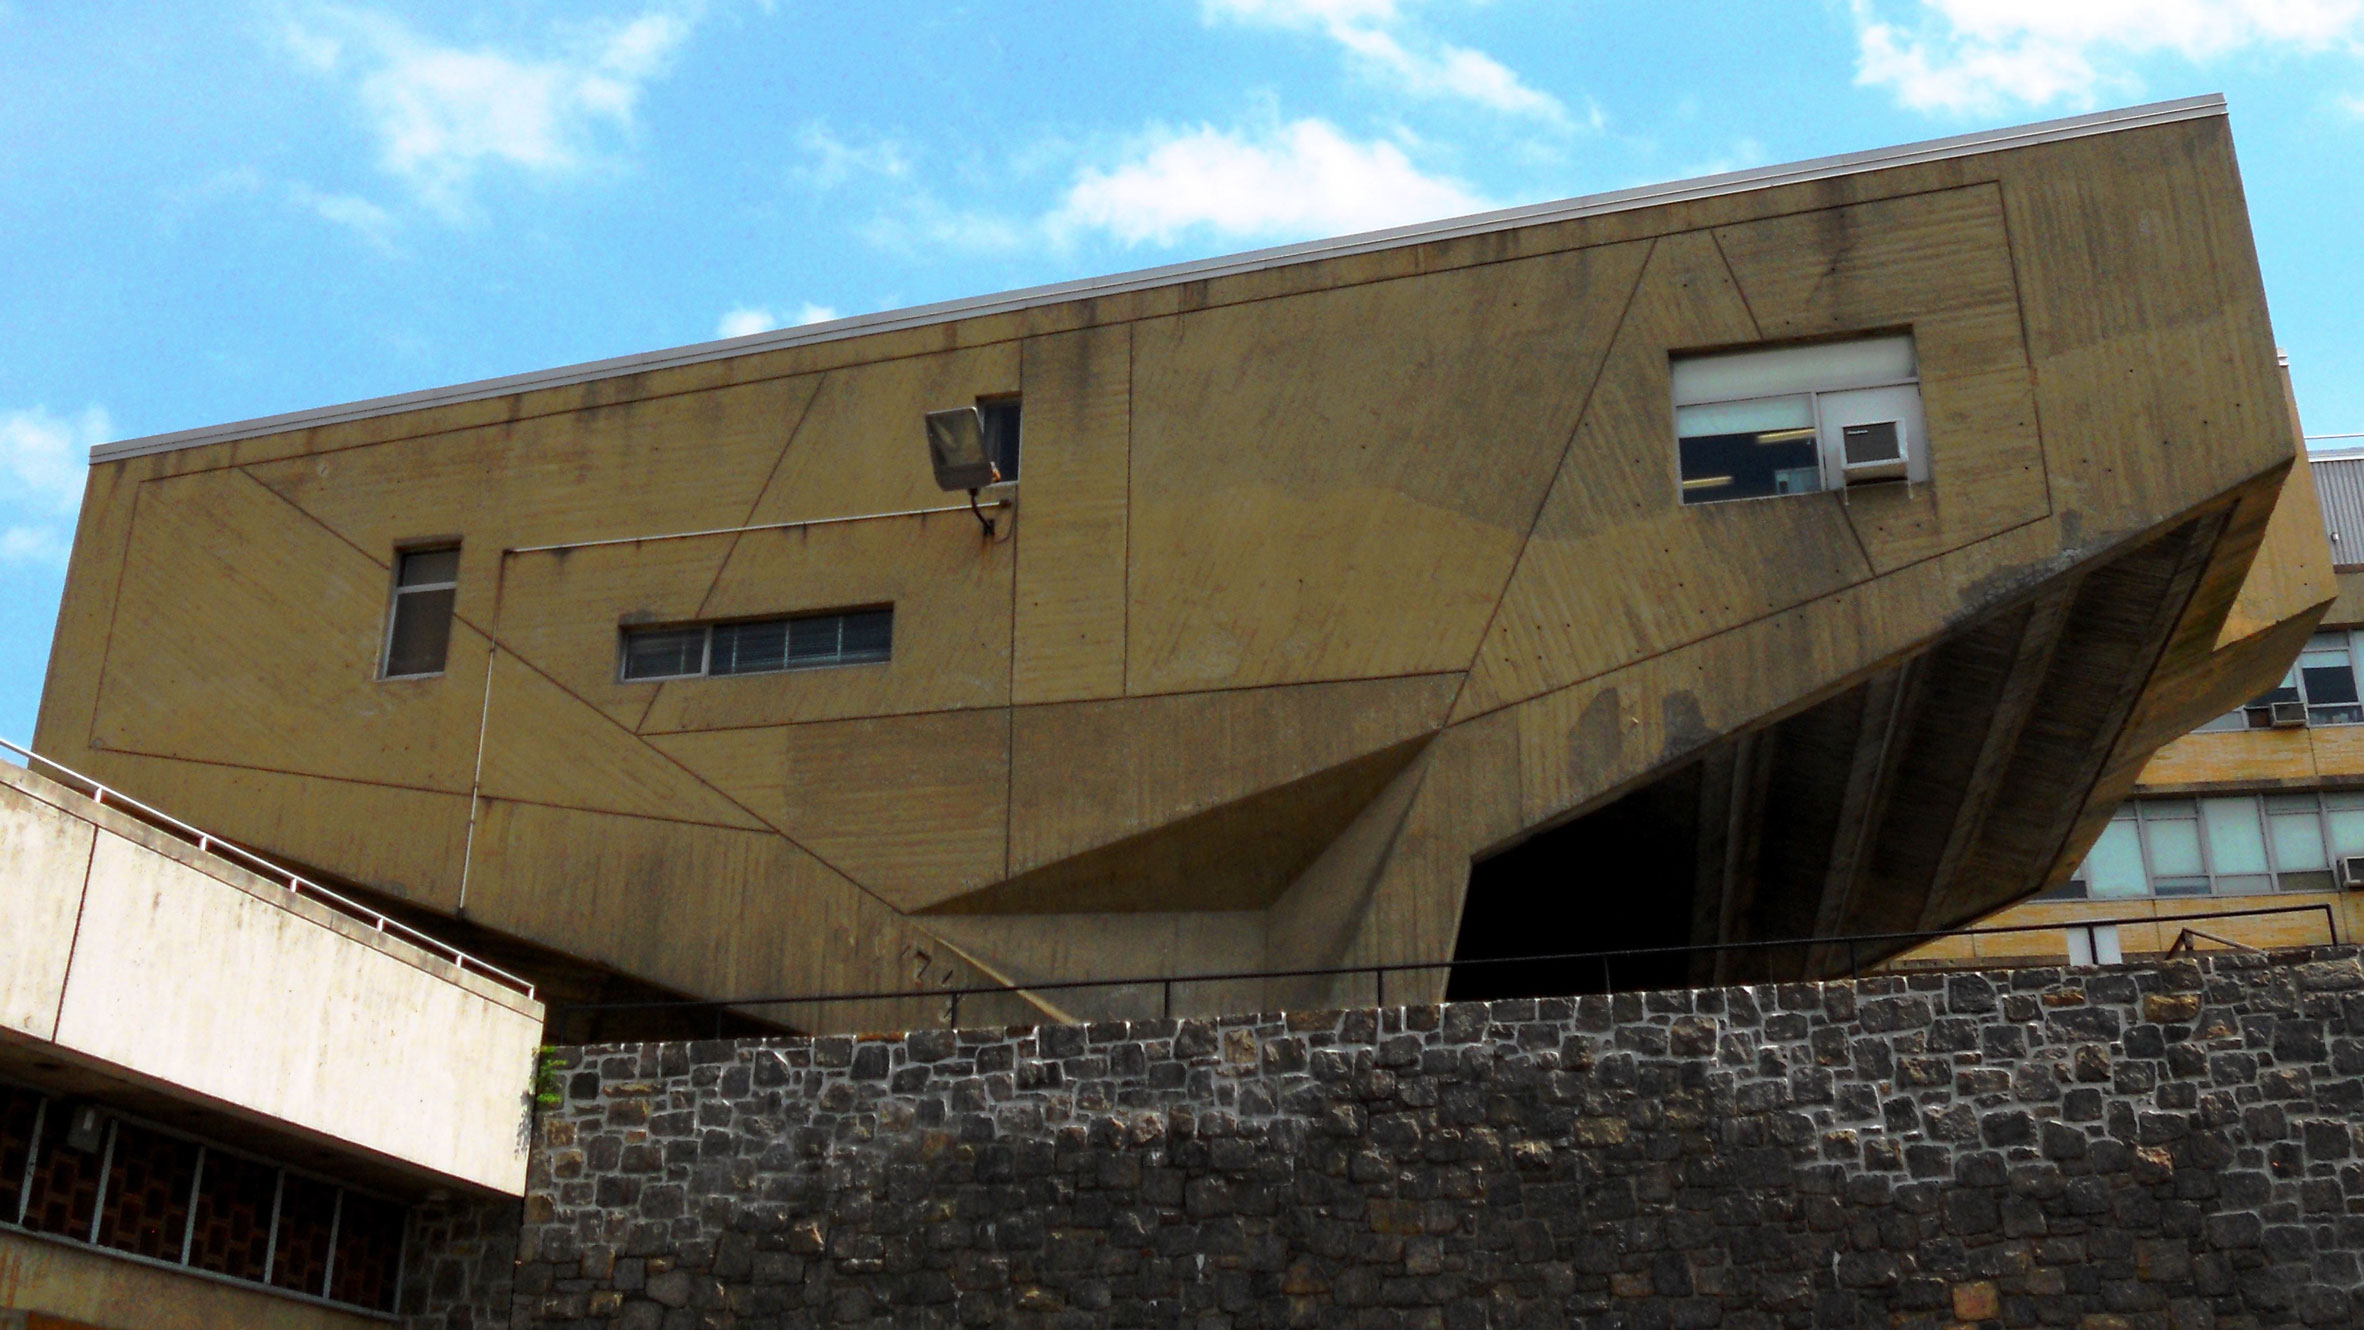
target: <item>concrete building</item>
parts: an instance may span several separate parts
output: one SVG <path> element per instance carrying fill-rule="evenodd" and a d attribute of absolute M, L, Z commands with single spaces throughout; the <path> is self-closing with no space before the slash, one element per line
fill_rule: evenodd
<path fill-rule="evenodd" d="M 1915 950 L 1907 963 L 1956 964 L 1971 958 L 2103 961 L 2165 952 L 2191 929 L 2186 946 L 2280 948 L 2353 941 L 2364 932 L 2364 703 L 2358 699 L 2358 658 L 2364 647 L 2364 450 L 2313 454 L 2309 470 L 2318 493 L 2338 594 L 2295 661 L 2275 685 L 2159 749 L 2072 878 L 2039 897 L 1980 922 L 1985 928 L 2029 930 L 1948 940 Z"/>
<path fill-rule="evenodd" d="M 273 1330 L 338 1330 L 379 1325 L 395 1310 L 419 1200 L 516 1198 L 525 1188 L 529 1095 L 545 1012 L 525 984 L 452 952 L 103 788 L 0 765 L 0 1119 L 0 1325 L 141 1330 L 234 1326 Z"/>
<path fill-rule="evenodd" d="M 488 953 L 564 1000 L 652 993 L 735 999 L 1017 984 L 962 1011 L 968 1021 L 1265 1009 L 1592 981 L 1481 964 L 1510 955 L 1952 928 L 2069 879 L 2158 747 L 2279 679 L 2334 594 L 2256 267 L 2222 100 L 2202 98 L 954 303 L 103 446 L 95 453 L 38 728 L 39 751 Z M 1855 962 L 1832 945 L 1636 963 L 1609 983 L 1833 973 Z M 799 1030 L 907 1028 L 944 1022 L 945 1001 L 883 997 L 748 1009 Z M 973 457 L 981 507 L 931 471 L 930 430 Z M 1192 974 L 1393 966 L 1423 969 L 1190 982 Z"/>

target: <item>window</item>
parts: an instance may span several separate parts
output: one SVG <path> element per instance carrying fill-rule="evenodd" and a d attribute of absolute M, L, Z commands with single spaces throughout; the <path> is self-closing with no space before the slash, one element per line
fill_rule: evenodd
<path fill-rule="evenodd" d="M 752 674 L 821 667 L 885 662 L 891 658 L 892 606 L 728 622 L 623 631 L 621 677 L 626 681 Z"/>
<path fill-rule="evenodd" d="M 1010 397 L 979 399 L 977 404 L 982 419 L 985 447 L 999 474 L 1000 483 L 1015 482 L 1019 477 L 1021 430 L 1020 398 Z"/>
<path fill-rule="evenodd" d="M 2043 899 L 2095 899 L 2255 894 L 2270 891 L 2328 891 L 2335 886 L 2333 859 L 2364 854 L 2364 790 L 2133 800 L 2119 808 L 2070 882 Z"/>
<path fill-rule="evenodd" d="M 438 675 L 445 667 L 459 561 L 458 546 L 397 552 L 396 582 L 390 614 L 382 677 L 395 678 Z"/>
<path fill-rule="evenodd" d="M 0 1081 L 0 1231 L 23 1230 L 377 1311 L 393 1311 L 406 1216 L 403 1206 L 136 1119 L 102 1113 L 99 1130 L 80 1140 L 71 1127 L 74 1103 Z"/>
<path fill-rule="evenodd" d="M 1682 502 L 1690 504 L 1807 493 L 1878 481 L 1928 479 L 1928 464 L 1914 343 L 1910 334 L 1683 358 L 1671 364 Z"/>
<path fill-rule="evenodd" d="M 2198 727 L 2200 733 L 2276 727 L 2275 707 L 2279 704 L 2283 709 L 2283 727 L 2295 726 L 2301 713 L 2307 726 L 2364 724 L 2364 702 L 2360 702 L 2355 661 L 2356 633 L 2343 630 L 2315 634 L 2279 685 L 2232 712 Z"/>

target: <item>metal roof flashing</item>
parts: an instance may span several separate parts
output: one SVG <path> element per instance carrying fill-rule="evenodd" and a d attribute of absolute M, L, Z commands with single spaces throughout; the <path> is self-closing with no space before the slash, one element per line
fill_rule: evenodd
<path fill-rule="evenodd" d="M 924 305 L 667 349 L 102 444 L 91 449 L 92 464 L 628 375 L 1151 288 L 1610 213 L 2227 114 L 2222 94 L 2205 95 L 1662 184 L 1657 184 L 1212 258 Z"/>

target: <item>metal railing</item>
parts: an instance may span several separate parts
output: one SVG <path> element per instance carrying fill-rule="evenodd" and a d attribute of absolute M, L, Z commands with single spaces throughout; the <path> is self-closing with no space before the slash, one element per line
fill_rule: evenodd
<path fill-rule="evenodd" d="M 713 1011 L 718 1033 L 727 1014 L 747 1015 L 752 1008 L 857 1002 L 924 1001 L 948 1003 L 947 1025 L 957 1025 L 961 999 L 1095 989 L 1159 989 L 1161 1018 L 1172 1018 L 1175 986 L 1271 980 L 1370 977 L 1377 1005 L 1386 1006 L 1386 975 L 1411 972 L 1477 970 L 1492 966 L 1597 963 L 1602 987 L 1585 992 L 1615 992 L 1616 963 L 1644 960 L 1786 949 L 1845 951 L 1848 976 L 1861 978 L 1860 957 L 1868 952 L 1884 961 L 1911 943 L 1972 936 L 2064 932 L 2070 929 L 2133 925 L 2172 927 L 2194 920 L 2313 914 L 2323 917 L 2327 942 L 2339 943 L 2336 911 L 2327 902 L 2262 908 L 1966 928 L 1651 947 L 1484 958 L 1287 969 L 1208 972 L 914 989 L 857 991 L 715 999 L 682 998 L 560 1005 L 553 1013 L 554 1021 L 576 1013 L 668 1010 L 686 1012 Z M 1974 957 L 1945 969 L 1974 969 L 2003 957 Z M 2254 952 L 2246 943 L 2225 944 Z"/>
<path fill-rule="evenodd" d="M 95 803 L 127 813 L 143 823 L 187 841 L 202 852 L 286 887 L 292 895 L 313 899 L 370 926 L 379 933 L 391 935 L 454 964 L 463 971 L 480 974 L 533 999 L 536 987 L 529 981 L 471 955 L 229 841 L 221 839 L 16 743 L 0 738 L 0 747 L 23 758 L 28 771 L 38 766 L 62 779 L 58 782 L 88 795 Z"/>

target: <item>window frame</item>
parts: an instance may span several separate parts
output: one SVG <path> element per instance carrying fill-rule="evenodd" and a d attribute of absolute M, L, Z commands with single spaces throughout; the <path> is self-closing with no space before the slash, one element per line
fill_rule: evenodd
<path fill-rule="evenodd" d="M 398 1311 L 402 1272 L 409 1254 L 407 1218 L 414 1205 L 386 1193 L 103 1103 L 97 1105 L 106 1119 L 99 1156 L 98 1188 L 88 1229 L 82 1236 L 36 1228 L 25 1222 L 51 1111 L 67 1111 L 76 1100 L 49 1088 L 0 1074 L 0 1090 L 35 1098 L 34 1142 L 21 1169 L 16 1210 L 0 1215 L 0 1231 L 63 1243 L 116 1260 L 140 1264 L 312 1304 L 357 1311 L 382 1318 Z M 276 1175 L 275 1189 L 283 1191 L 288 1179 L 301 1179 L 332 1189 L 340 1212 L 346 1195 L 359 1196 L 402 1212 L 407 1221 L 396 1236 L 386 1306 L 374 1306 L 335 1298 L 334 1232 L 329 1236 L 332 1257 L 323 1271 L 319 1292 L 275 1283 L 270 1260 L 259 1280 L 220 1271 L 195 1263 L 192 1238 L 205 1180 L 204 1163 L 218 1155 L 270 1170 Z M 183 1200 L 183 1232 L 178 1259 L 152 1256 L 99 1240 L 112 1190 L 114 1149 L 119 1132 L 126 1127 L 196 1147 L 200 1155 Z M 274 1245 L 281 1218 L 276 1199 L 270 1215 L 262 1221 Z"/>
<path fill-rule="evenodd" d="M 2359 629 L 2342 628 L 2314 633 L 2284 675 L 2281 683 L 2238 707 L 2195 728 L 2192 733 L 2226 733 L 2272 729 L 2271 706 L 2295 701 L 2305 707 L 2305 724 L 2291 728 L 2332 728 L 2364 724 L 2364 702 L 2315 702 L 2311 697 L 2305 679 L 2304 658 L 2308 652 L 2345 648 L 2351 690 L 2364 697 L 2364 670 L 2359 670 Z M 2318 712 L 2349 711 L 2351 719 L 2335 719 Z M 2323 640 L 2335 637 L 2341 640 L 2336 646 Z"/>
<path fill-rule="evenodd" d="M 1935 479 L 1922 388 L 1924 376 L 1917 339 L 1910 326 L 1786 344 L 1730 347 L 1712 351 L 1672 353 L 1669 357 L 1670 401 L 1672 405 L 1673 473 L 1680 508 L 1831 492 L 1844 494 L 1859 486 L 1848 482 L 1844 460 L 1844 416 L 1834 425 L 1824 400 L 1910 389 L 1909 410 L 1898 417 L 1912 422 L 1904 445 L 1906 484 L 1927 484 Z M 1685 478 L 1682 413 L 1693 408 L 1778 403 L 1805 397 L 1815 456 L 1816 489 L 1691 499 L 1693 479 Z M 1909 375 L 1825 372 L 1820 380 L 1803 371 L 1787 371 L 1798 383 L 1777 389 L 1758 382 L 1744 390 L 1687 390 L 1679 386 L 1682 366 L 1880 342 L 1902 342 L 1912 364 Z M 1778 380 L 1785 371 L 1770 371 Z"/>
<path fill-rule="evenodd" d="M 1018 483 L 1023 457 L 1023 424 L 1022 393 L 1005 393 L 977 397 L 975 402 L 988 454 L 999 475 L 996 486 Z"/>
<path fill-rule="evenodd" d="M 2336 865 L 2341 858 L 2364 856 L 2364 847 L 2344 856 L 2334 838 L 2331 819 L 2334 812 L 2356 812 L 2364 809 L 2331 809 L 2328 800 L 2334 796 L 2355 796 L 2364 802 L 2364 790 L 2320 789 L 2233 793 L 2200 793 L 2129 799 L 2114 810 L 2109 823 L 2132 822 L 2143 880 L 2141 892 L 2114 896 L 2092 895 L 2089 867 L 2091 850 L 2060 888 L 2033 898 L 2049 902 L 2068 900 L 2184 900 L 2202 898 L 2229 898 L 2340 891 Z M 2151 815 L 2148 808 L 2179 803 L 2190 805 L 2206 886 L 2204 891 L 2161 892 L 2148 826 L 2155 822 L 2188 820 Z M 2262 843 L 2265 862 L 2264 874 L 2221 870 L 2203 802 L 2211 800 L 2240 800 L 2248 805 Z M 2274 833 L 2268 799 L 2311 799 L 2310 816 L 2325 868 L 2285 867 Z M 2225 890 L 2225 881 L 2254 879 L 2263 876 L 2267 882 L 2262 890 Z M 2285 884 L 2286 878 L 2322 874 L 2331 877 L 2327 885 Z M 2300 810 L 2282 810 L 2285 817 Z"/>
<path fill-rule="evenodd" d="M 461 541 L 455 538 L 423 540 L 396 545 L 390 577 L 390 591 L 378 659 L 377 681 L 383 682 L 439 678 L 449 671 L 449 624 L 447 620 L 443 662 L 436 670 L 412 673 L 392 673 L 393 651 L 404 597 L 443 591 L 450 591 L 454 599 L 447 618 L 456 620 L 456 598 L 460 567 L 458 559 L 463 547 Z M 450 581 L 405 586 L 402 581 L 405 563 L 413 556 L 445 552 L 455 555 L 453 573 Z"/>
<path fill-rule="evenodd" d="M 619 684 L 657 684 L 689 680 L 757 677 L 845 667 L 888 664 L 893 660 L 894 602 L 884 602 L 813 611 L 670 623 L 622 624 L 618 626 L 616 679 Z M 797 622 L 837 619 L 839 648 L 831 658 L 797 661 L 784 641 L 782 663 L 778 668 L 739 669 L 718 673 L 713 669 L 715 633 L 720 629 L 779 622 L 789 624 L 788 640 L 792 643 Z M 696 672 L 636 675 L 629 674 L 632 637 L 696 630 L 701 635 Z M 846 621 L 856 616 L 882 613 L 887 616 L 887 646 L 879 652 L 847 660 L 843 645 Z"/>

